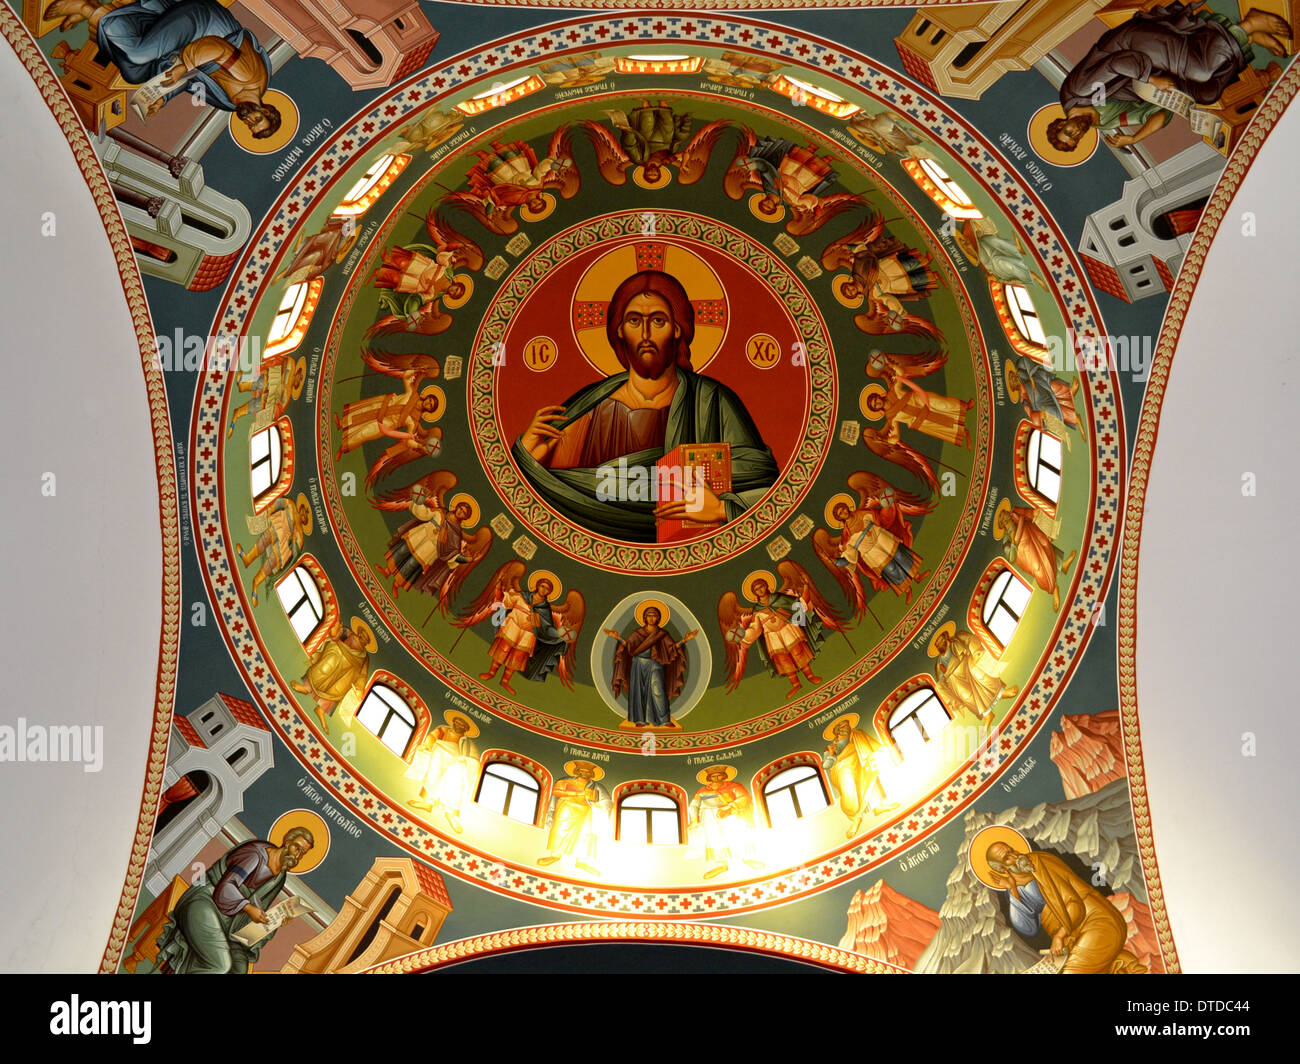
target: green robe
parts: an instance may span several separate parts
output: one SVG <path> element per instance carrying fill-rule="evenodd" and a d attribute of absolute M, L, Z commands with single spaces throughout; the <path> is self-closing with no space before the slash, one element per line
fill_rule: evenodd
<path fill-rule="evenodd" d="M 246 974 L 271 936 L 251 948 L 230 936 L 252 921 L 242 910 L 233 916 L 226 915 L 218 908 L 214 895 L 227 870 L 228 858 L 248 843 L 230 850 L 209 867 L 203 880 L 187 889 L 176 904 L 166 928 L 159 938 L 158 967 L 165 961 L 176 974 Z M 246 901 L 266 911 L 286 882 L 287 873 L 283 870 L 255 889 L 251 889 L 241 882 L 236 888 Z"/>
<path fill-rule="evenodd" d="M 708 377 L 679 370 L 679 384 L 669 407 L 663 447 L 642 450 L 608 462 L 611 467 L 624 460 L 627 467 L 645 466 L 653 483 L 653 466 L 668 452 L 682 444 L 730 443 L 732 491 L 719 496 L 729 521 L 736 519 L 769 491 L 780 473 L 776 461 L 740 399 L 730 388 Z M 624 500 L 606 501 L 598 497 L 598 488 L 610 480 L 595 467 L 550 470 L 537 461 L 517 440 L 511 453 L 529 482 L 547 504 L 575 523 L 615 539 L 651 543 L 656 541 L 655 501 Z M 567 425 L 583 416 L 627 383 L 627 371 L 585 387 L 564 404 Z"/>

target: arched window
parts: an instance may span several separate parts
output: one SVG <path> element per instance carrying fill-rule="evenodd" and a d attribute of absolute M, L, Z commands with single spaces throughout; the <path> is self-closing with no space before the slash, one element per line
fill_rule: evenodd
<path fill-rule="evenodd" d="M 512 820 L 531 825 L 536 823 L 540 804 L 541 786 L 532 774 L 517 766 L 499 761 L 486 764 L 481 774 L 475 800 L 479 804 Z"/>
<path fill-rule="evenodd" d="M 928 744 L 934 742 L 950 721 L 950 716 L 934 690 L 927 687 L 913 692 L 905 697 L 889 716 L 888 727 L 890 735 L 904 759 L 911 754 L 925 752 Z"/>
<path fill-rule="evenodd" d="M 906 157 L 902 161 L 903 168 L 929 198 L 951 218 L 965 220 L 983 217 L 982 213 L 974 204 L 968 193 L 934 159 Z"/>
<path fill-rule="evenodd" d="M 411 160 L 411 156 L 404 154 L 384 154 L 375 160 L 360 179 L 355 183 L 332 213 L 339 217 L 357 217 L 365 213 L 383 194 L 403 171 Z"/>
<path fill-rule="evenodd" d="M 981 621 L 1003 650 L 1008 646 L 1017 629 L 1032 594 L 1032 588 L 1006 567 L 994 580 L 985 599 L 981 612 Z"/>
<path fill-rule="evenodd" d="M 667 795 L 649 792 L 636 792 L 621 799 L 618 804 L 617 833 L 616 838 L 621 841 L 634 843 L 674 845 L 681 843 L 681 808 L 675 800 Z"/>
<path fill-rule="evenodd" d="M 413 708 L 392 688 L 385 684 L 374 683 L 356 711 L 355 719 L 397 755 L 404 755 L 417 725 L 417 717 Z"/>
<path fill-rule="evenodd" d="M 1004 288 L 1008 308 L 1015 326 L 1021 337 L 1038 347 L 1045 347 L 1047 340 L 1040 318 L 1029 292 L 1022 284 L 1006 284 Z"/>
<path fill-rule="evenodd" d="M 323 277 L 290 286 L 282 299 L 268 331 L 267 345 L 263 353 L 264 360 L 293 351 L 302 343 L 316 310 L 324 283 Z"/>
<path fill-rule="evenodd" d="M 306 645 L 313 634 L 317 632 L 325 618 L 325 604 L 320 588 L 307 566 L 297 565 L 276 586 L 276 592 L 294 630 L 300 641 Z"/>
<path fill-rule="evenodd" d="M 762 794 L 769 822 L 773 827 L 792 822 L 827 807 L 830 803 L 825 784 L 818 769 L 810 764 L 801 764 L 779 772 L 764 784 Z"/>
<path fill-rule="evenodd" d="M 1029 484 L 1034 491 L 1053 505 L 1059 501 L 1061 488 L 1062 452 L 1061 441 L 1050 433 L 1034 428 L 1029 434 L 1026 451 L 1026 471 Z"/>
<path fill-rule="evenodd" d="M 250 440 L 250 471 L 252 495 L 255 501 L 270 491 L 279 483 L 283 460 L 281 436 L 277 426 L 273 425 L 253 436 Z"/>

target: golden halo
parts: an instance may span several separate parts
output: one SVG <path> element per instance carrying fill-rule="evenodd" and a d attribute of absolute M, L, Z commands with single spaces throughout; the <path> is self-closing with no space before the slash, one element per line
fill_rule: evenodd
<path fill-rule="evenodd" d="M 748 201 L 749 210 L 754 217 L 761 221 L 771 223 L 779 223 L 785 218 L 786 210 L 784 204 L 778 202 L 775 209 L 770 212 L 764 210 L 763 205 L 768 199 L 768 193 L 755 193 Z"/>
<path fill-rule="evenodd" d="M 669 608 L 660 600 L 653 598 L 648 598 L 639 603 L 634 610 L 634 616 L 639 625 L 645 625 L 644 614 L 647 608 L 653 607 L 660 612 L 660 627 L 666 626 L 671 615 Z"/>
<path fill-rule="evenodd" d="M 968 852 L 968 860 L 971 870 L 979 881 L 985 885 L 994 889 L 1007 889 L 993 881 L 987 859 L 987 852 L 990 846 L 997 842 L 1003 842 L 1011 846 L 1017 853 L 1028 854 L 1031 850 L 1030 844 L 1019 831 L 1006 825 L 991 825 L 978 832 L 971 842 Z"/>
<path fill-rule="evenodd" d="M 1012 402 L 1019 403 L 1023 395 L 1023 385 L 1016 367 L 1014 363 L 1007 361 L 1004 365 L 1004 375 L 1009 396 Z"/>
<path fill-rule="evenodd" d="M 467 493 L 459 493 L 451 497 L 447 504 L 448 512 L 453 512 L 458 504 L 464 502 L 471 508 L 471 516 L 462 523 L 462 527 L 472 527 L 479 522 L 481 515 L 481 508 L 475 499 Z"/>
<path fill-rule="evenodd" d="M 291 396 L 295 401 L 299 398 L 305 385 L 306 369 L 306 360 L 305 357 L 292 360 L 286 368 L 290 374 L 290 382 Z M 302 374 L 302 378 L 301 382 L 295 388 L 292 383 L 293 379 L 300 370 Z"/>
<path fill-rule="evenodd" d="M 653 190 L 663 188 L 672 181 L 672 174 L 667 166 L 660 166 L 660 177 L 658 181 L 654 182 L 649 181 L 645 175 L 645 166 L 638 165 L 633 169 L 632 176 L 633 182 L 644 189 Z"/>
<path fill-rule="evenodd" d="M 835 495 L 827 502 L 824 512 L 824 516 L 827 523 L 832 529 L 841 529 L 844 525 L 834 517 L 834 509 L 840 502 L 848 505 L 851 512 L 857 508 L 857 502 L 851 495 L 842 492 Z"/>
<path fill-rule="evenodd" d="M 1004 514 L 1009 516 L 1012 508 L 1010 500 L 1005 497 L 999 502 L 992 523 L 992 528 L 996 539 L 1002 540 L 1009 529 L 1009 523 L 1003 524 Z"/>
<path fill-rule="evenodd" d="M 472 296 L 474 291 L 474 282 L 471 275 L 467 273 L 455 275 L 446 294 L 442 298 L 442 304 L 447 309 L 456 309 L 466 304 Z M 452 289 L 459 287 L 459 294 L 452 294 Z"/>
<path fill-rule="evenodd" d="M 268 89 L 262 99 L 262 103 L 275 107 L 281 114 L 281 125 L 272 136 L 264 139 L 256 139 L 245 123 L 232 112 L 229 117 L 228 128 L 237 145 L 250 154 L 265 155 L 281 151 L 295 138 L 300 122 L 299 110 L 295 102 L 285 93 L 277 89 Z"/>
<path fill-rule="evenodd" d="M 340 249 L 337 253 L 335 259 L 336 264 L 341 263 L 353 249 L 360 238 L 360 228 L 356 227 L 351 236 L 346 239 Z"/>
<path fill-rule="evenodd" d="M 471 718 L 464 714 L 453 709 L 449 709 L 444 712 L 443 717 L 446 724 L 450 727 L 454 720 L 458 719 L 464 721 L 468 725 L 467 738 L 473 738 L 479 736 L 480 730 L 477 724 Z"/>
<path fill-rule="evenodd" d="M 605 771 L 600 766 L 590 761 L 579 759 L 567 761 L 564 767 L 566 774 L 571 777 L 577 778 L 577 774 L 576 770 L 578 766 L 583 765 L 589 766 L 594 770 L 593 781 L 597 781 L 605 777 Z"/>
<path fill-rule="evenodd" d="M 445 393 L 438 385 L 429 385 L 422 390 L 421 395 L 422 401 L 432 396 L 438 399 L 437 409 L 431 413 L 421 411 L 421 421 L 432 424 L 440 420 L 445 412 L 447 403 Z"/>
<path fill-rule="evenodd" d="M 540 194 L 544 204 L 540 210 L 532 211 L 526 204 L 520 207 L 520 215 L 525 221 L 534 222 L 544 220 L 556 209 L 557 201 L 552 193 L 544 192 Z"/>
<path fill-rule="evenodd" d="M 663 247 L 663 261 L 659 269 L 677 279 L 693 302 L 713 301 L 723 306 L 723 325 L 703 325 L 697 320 L 691 351 L 692 368 L 700 373 L 716 355 L 727 335 L 730 306 L 727 293 L 711 266 L 691 248 L 673 243 L 664 238 L 638 239 L 615 247 L 597 257 L 584 272 L 574 289 L 571 305 L 574 337 L 585 359 L 604 375 L 611 376 L 625 371 L 608 342 L 604 318 L 591 324 L 578 324 L 585 317 L 579 310 L 585 306 L 608 307 L 618 286 L 639 271 L 637 244 L 653 243 Z"/>
<path fill-rule="evenodd" d="M 775 592 L 778 586 L 775 576 L 768 570 L 757 570 L 750 573 L 745 579 L 742 585 L 742 592 L 747 600 L 751 602 L 757 602 L 753 595 L 753 584 L 761 578 L 767 583 L 770 591 Z"/>
<path fill-rule="evenodd" d="M 287 871 L 293 875 L 302 875 L 319 866 L 329 852 L 331 839 L 327 823 L 320 815 L 313 811 L 305 809 L 297 809 L 284 813 L 276 819 L 268 835 L 268 840 L 276 847 L 282 846 L 284 837 L 291 828 L 300 827 L 306 828 L 312 833 L 313 846 L 293 869 Z"/>
<path fill-rule="evenodd" d="M 350 623 L 351 630 L 357 635 L 369 653 L 375 653 L 378 648 L 377 640 L 372 630 L 364 621 L 357 617 L 353 617 Z"/>
<path fill-rule="evenodd" d="M 842 305 L 850 309 L 856 309 L 862 306 L 864 298 L 860 291 L 856 296 L 846 295 L 844 289 L 856 283 L 851 275 L 841 274 L 836 276 L 832 282 L 832 289 L 836 299 Z"/>
<path fill-rule="evenodd" d="M 869 398 L 874 395 L 879 395 L 885 400 L 888 395 L 888 391 L 884 386 L 877 383 L 872 383 L 864 387 L 859 396 L 859 409 L 868 421 L 878 421 L 885 417 L 884 410 L 875 411 L 869 408 Z"/>
<path fill-rule="evenodd" d="M 843 721 L 848 721 L 851 729 L 856 728 L 860 720 L 859 714 L 853 713 L 848 713 L 835 718 L 826 728 L 823 732 L 823 739 L 831 740 L 835 738 L 834 732 L 837 726 Z"/>
<path fill-rule="evenodd" d="M 1047 138 L 1047 129 L 1051 122 L 1066 115 L 1058 102 L 1041 107 L 1031 118 L 1028 127 L 1028 138 L 1033 149 L 1043 160 L 1057 167 L 1068 168 L 1086 163 L 1096 151 L 1102 141 L 1096 126 L 1090 128 L 1073 152 L 1064 152 L 1054 147 Z"/>
<path fill-rule="evenodd" d="M 300 492 L 297 497 L 296 504 L 300 515 L 302 507 L 306 507 L 308 516 L 303 528 L 303 536 L 311 535 L 313 530 L 313 511 L 306 494 Z"/>
<path fill-rule="evenodd" d="M 731 765 L 713 765 L 703 769 L 697 773 L 696 780 L 702 784 L 709 785 L 707 777 L 710 773 L 721 771 L 726 773 L 726 780 L 730 781 L 735 779 L 737 775 L 737 771 L 735 767 Z"/>
<path fill-rule="evenodd" d="M 551 583 L 553 590 L 547 601 L 552 602 L 556 601 L 562 593 L 563 585 L 559 578 L 551 571 L 543 569 L 538 569 L 531 574 L 527 581 L 528 590 L 535 592 L 538 583 L 543 577 Z"/>
<path fill-rule="evenodd" d="M 963 255 L 972 265 L 980 266 L 980 260 L 978 254 L 978 240 L 972 236 L 968 237 L 966 234 L 974 233 L 971 221 L 967 221 L 956 227 L 953 236 L 954 242 Z"/>
<path fill-rule="evenodd" d="M 950 621 L 940 627 L 932 636 L 927 649 L 928 656 L 931 658 L 938 658 L 940 653 L 937 647 L 937 643 L 941 636 L 947 636 L 949 640 L 955 637 L 956 631 L 955 623 Z"/>

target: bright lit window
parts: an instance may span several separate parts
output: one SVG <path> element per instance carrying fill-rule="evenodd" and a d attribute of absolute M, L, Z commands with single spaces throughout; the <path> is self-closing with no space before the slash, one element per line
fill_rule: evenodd
<path fill-rule="evenodd" d="M 253 436 L 250 442 L 250 466 L 252 495 L 255 501 L 276 485 L 280 476 L 282 465 L 281 442 L 279 430 L 274 425 Z"/>
<path fill-rule="evenodd" d="M 1029 292 L 1024 286 L 1016 284 L 1006 284 L 1004 288 L 1007 304 L 1017 330 L 1023 338 L 1040 347 L 1047 347 L 1047 338 L 1040 319 Z"/>
<path fill-rule="evenodd" d="M 268 336 L 268 343 L 273 344 L 279 343 L 289 336 L 302 313 L 309 294 L 310 282 L 302 282 L 291 287 L 285 294 L 274 318 Z"/>
<path fill-rule="evenodd" d="M 1035 429 L 1030 432 L 1027 448 L 1027 472 L 1030 486 L 1044 498 L 1054 504 L 1059 501 L 1061 486 L 1062 452 L 1061 440 L 1048 433 Z"/>
<path fill-rule="evenodd" d="M 379 157 L 343 198 L 343 204 L 350 204 L 362 200 L 379 182 L 384 177 L 394 160 L 394 155 L 386 154 Z"/>
<path fill-rule="evenodd" d="M 408 703 L 391 688 L 386 685 L 377 683 L 372 686 L 356 713 L 356 720 L 379 739 L 391 750 L 400 756 L 404 754 L 417 725 L 415 713 Z"/>
<path fill-rule="evenodd" d="M 1031 588 L 1010 570 L 1005 570 L 995 579 L 983 607 L 982 620 L 994 637 L 1004 649 L 1008 646 L 1019 624 L 1031 595 Z"/>
<path fill-rule="evenodd" d="M 324 618 L 324 606 L 320 590 L 310 573 L 302 565 L 291 570 L 287 577 L 276 586 L 276 592 L 298 638 L 305 644 Z"/>
<path fill-rule="evenodd" d="M 947 711 L 933 689 L 926 687 L 906 696 L 890 715 L 888 727 L 894 741 L 903 757 L 926 751 L 928 743 L 933 742 L 950 721 Z"/>
<path fill-rule="evenodd" d="M 540 785 L 531 774 L 515 766 L 502 762 L 492 762 L 483 769 L 475 802 L 511 819 L 527 824 L 535 824 L 541 791 Z"/>
<path fill-rule="evenodd" d="M 947 174 L 947 172 L 932 159 L 923 158 L 919 160 L 921 167 L 934 183 L 959 207 L 968 208 L 973 206 L 973 201 L 961 186 Z"/>
<path fill-rule="evenodd" d="M 618 813 L 618 836 L 621 841 L 645 844 L 681 844 L 679 804 L 666 795 L 644 792 L 631 795 L 620 801 Z"/>
<path fill-rule="evenodd" d="M 799 765 L 778 773 L 763 787 L 763 795 L 770 823 L 773 827 L 793 821 L 816 812 L 830 804 L 820 773 L 812 765 Z"/>

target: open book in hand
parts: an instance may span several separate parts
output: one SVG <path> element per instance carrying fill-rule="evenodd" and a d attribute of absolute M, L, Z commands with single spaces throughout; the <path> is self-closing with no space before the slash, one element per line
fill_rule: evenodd
<path fill-rule="evenodd" d="M 301 897 L 290 897 L 266 911 L 267 923 L 263 924 L 251 921 L 244 927 L 233 933 L 232 937 L 247 946 L 254 946 L 266 939 L 292 918 L 309 914 L 315 910 Z"/>

